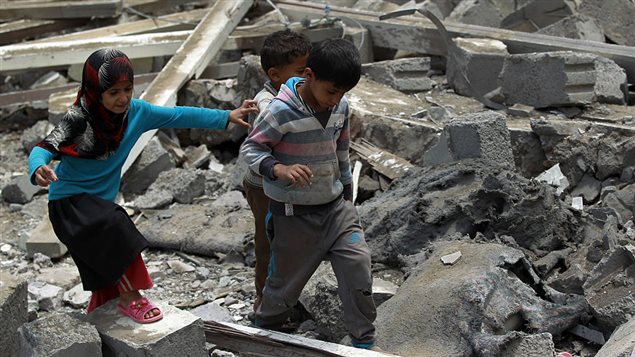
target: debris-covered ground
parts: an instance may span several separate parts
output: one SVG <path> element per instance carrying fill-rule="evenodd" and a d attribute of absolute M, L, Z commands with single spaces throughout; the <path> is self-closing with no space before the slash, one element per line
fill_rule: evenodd
<path fill-rule="evenodd" d="M 404 356 L 633 356 L 635 350 L 635 110 L 633 106 L 635 74 L 635 3 L 628 0 L 520 0 L 346 0 L 280 1 L 245 1 L 250 9 L 214 59 L 203 68 L 201 78 L 188 81 L 175 94 L 178 105 L 232 108 L 255 94 L 266 80 L 256 53 L 263 37 L 290 22 L 290 27 L 306 33 L 314 41 L 340 35 L 354 42 L 362 52 L 364 78 L 347 96 L 351 105 L 352 161 L 357 163 L 356 203 L 372 254 L 379 346 Z M 137 96 L 147 87 L 159 71 L 170 71 L 171 41 L 184 41 L 213 1 L 122 1 L 113 15 L 95 15 L 92 22 L 78 19 L 34 32 L 11 30 L 27 3 L 15 0 L 0 11 L 0 166 L 0 317 L 3 321 L 1 345 L 14 346 L 9 354 L 70 348 L 24 336 L 46 334 L 49 327 L 84 312 L 90 295 L 82 290 L 74 262 L 46 228 L 47 192 L 29 184 L 27 174 L 28 151 L 48 133 L 74 99 L 83 58 L 67 57 L 69 33 L 88 48 L 111 43 L 88 30 L 109 27 L 119 44 L 134 54 Z M 158 131 L 123 177 L 119 200 L 152 246 L 143 255 L 155 285 L 148 293 L 150 297 L 209 321 L 247 325 L 254 298 L 253 217 L 239 185 L 246 168 L 236 154 L 246 132 L 236 127 L 224 132 L 195 129 Z M 347 344 L 334 274 L 326 262 L 306 286 L 296 310 L 294 335 Z M 207 350 L 213 356 L 241 356 L 241 351 L 208 339 Z M 416 7 L 422 11 L 381 22 L 377 15 Z M 144 36 L 146 54 L 137 54 L 127 45 L 133 36 Z M 125 26 L 147 20 L 160 28 L 133 30 Z M 86 333 L 77 338 L 94 341 L 98 348 L 106 338 Z M 169 33 L 178 40 L 158 39 L 148 32 Z M 444 26 L 433 25 L 425 16 L 440 18 Z M 169 350 L 158 342 L 146 348 Z M 280 347 L 267 355 L 284 355 Z M 48 39 L 57 45 L 34 44 Z"/>

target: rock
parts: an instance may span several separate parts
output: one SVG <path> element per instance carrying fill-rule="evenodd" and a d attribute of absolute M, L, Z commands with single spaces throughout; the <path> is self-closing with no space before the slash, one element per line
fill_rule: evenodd
<path fill-rule="evenodd" d="M 147 144 L 139 156 L 122 178 L 121 192 L 128 193 L 140 194 L 146 191 L 149 187 L 157 178 L 159 174 L 175 167 L 175 162 L 168 152 L 162 146 L 158 138 L 153 137 Z"/>
<path fill-rule="evenodd" d="M 396 293 L 398 289 L 397 285 L 391 282 L 384 280 L 380 278 L 373 278 L 373 299 L 376 306 L 379 306 L 389 299 L 393 297 Z"/>
<path fill-rule="evenodd" d="M 605 41 L 604 33 L 598 20 L 588 16 L 579 14 L 573 14 L 562 19 L 552 24 L 538 30 L 536 33 L 559 37 L 563 37 L 604 43 Z"/>
<path fill-rule="evenodd" d="M 623 324 L 611 334 L 611 336 L 604 346 L 597 352 L 596 357 L 631 357 L 635 351 L 635 318 L 631 318 L 629 321 Z"/>
<path fill-rule="evenodd" d="M 23 131 L 20 140 L 26 152 L 30 153 L 33 147 L 42 140 L 53 130 L 54 126 L 47 120 L 41 120 L 31 127 Z"/>
<path fill-rule="evenodd" d="M 11 183 L 6 186 L 2 189 L 2 197 L 6 202 L 24 204 L 31 201 L 34 195 L 35 195 L 41 191 L 41 187 L 31 184 L 29 175 L 22 175 L 14 178 Z"/>
<path fill-rule="evenodd" d="M 216 302 L 212 302 L 196 307 L 189 312 L 200 318 L 205 322 L 211 321 L 218 322 L 224 322 L 233 323 L 234 321 L 231 314 L 227 308 L 221 306 Z"/>
<path fill-rule="evenodd" d="M 601 182 L 591 175 L 585 174 L 575 187 L 571 192 L 571 196 L 582 196 L 585 203 L 590 204 L 594 203 L 599 197 L 601 189 Z"/>
<path fill-rule="evenodd" d="M 58 314 L 56 313 L 21 326 L 18 331 L 20 342 L 20 349 L 19 356 L 94 356 L 98 357 L 102 356 L 102 351 L 101 340 L 96 328 L 92 325 L 68 314 Z"/>
<path fill-rule="evenodd" d="M 0 271 L 0 321 L 3 321 L 0 325 L 0 346 L 2 346 L 2 351 L 9 356 L 15 356 L 18 352 L 18 337 L 16 332 L 21 325 L 28 322 L 27 307 L 27 281 Z"/>
<path fill-rule="evenodd" d="M 87 307 L 92 296 L 92 292 L 84 290 L 82 284 L 78 284 L 63 294 L 63 302 L 74 307 L 78 309 L 83 309 Z"/>
<path fill-rule="evenodd" d="M 635 182 L 617 191 L 611 193 L 607 193 L 602 199 L 602 206 L 613 208 L 619 215 L 622 222 L 630 220 L 634 216 L 635 206 Z"/>
<path fill-rule="evenodd" d="M 61 306 L 64 290 L 60 287 L 51 284 L 40 282 L 31 282 L 28 286 L 29 297 L 34 300 L 36 300 L 38 304 L 38 309 L 46 311 L 53 311 Z"/>
<path fill-rule="evenodd" d="M 635 46 L 635 24 L 629 20 L 635 17 L 635 4 L 631 2 L 626 2 L 618 0 L 581 0 L 576 8 L 579 13 L 596 19 L 600 24 L 606 37 L 614 43 L 627 46 Z"/>
<path fill-rule="evenodd" d="M 503 17 L 496 5 L 489 0 L 463 0 L 452 10 L 447 19 L 455 22 L 498 28 L 500 25 Z"/>
<path fill-rule="evenodd" d="M 583 270 L 579 264 L 572 264 L 566 271 L 559 275 L 549 281 L 549 286 L 563 293 L 570 294 L 574 294 L 583 295 L 584 293 L 583 285 L 587 277 L 587 273 Z"/>
<path fill-rule="evenodd" d="M 191 272 L 196 270 L 196 268 L 191 265 L 182 262 L 178 260 L 170 260 L 166 263 L 171 267 L 169 268 L 173 269 L 176 273 L 181 274 L 187 272 Z"/>
<path fill-rule="evenodd" d="M 562 194 L 568 187 L 569 183 L 566 177 L 562 173 L 562 172 L 558 163 L 535 178 L 535 180 L 546 183 L 557 188 L 555 193 L 558 195 Z"/>

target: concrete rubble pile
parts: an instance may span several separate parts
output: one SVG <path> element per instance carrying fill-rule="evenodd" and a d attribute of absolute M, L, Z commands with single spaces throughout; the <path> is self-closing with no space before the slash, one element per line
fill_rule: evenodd
<path fill-rule="evenodd" d="M 266 1 L 255 1 L 241 23 L 198 78 L 187 81 L 174 95 L 177 105 L 232 109 L 258 92 L 266 80 L 257 52 L 264 35 L 283 27 L 280 14 L 315 41 L 328 37 L 344 37 L 357 44 L 364 59 L 362 80 L 349 92 L 352 164 L 359 163 L 356 205 L 372 255 L 379 346 L 403 356 L 533 356 L 626 357 L 635 355 L 635 67 L 635 2 L 626 0 L 275 0 L 277 11 Z M 9 356 L 99 355 L 160 356 L 174 355 L 241 356 L 241 351 L 206 340 L 204 330 L 210 321 L 248 326 L 255 296 L 253 218 L 240 184 L 246 168 L 237 151 L 247 132 L 236 126 L 225 132 L 195 129 L 161 130 L 151 138 L 124 175 L 118 200 L 152 245 L 143 255 L 155 285 L 149 292 L 167 314 L 155 327 L 126 324 L 112 303 L 87 316 L 85 312 L 91 293 L 83 291 L 77 269 L 65 248 L 47 229 L 47 190 L 32 186 L 27 175 L 28 152 L 50 131 L 76 97 L 79 62 L 45 66 L 33 59 L 32 68 L 6 70 L 17 47 L 43 52 L 47 38 L 167 16 L 184 16 L 165 29 L 142 30 L 182 36 L 200 21 L 209 1 L 182 1 L 180 5 L 155 0 L 134 8 L 127 0 L 107 0 L 120 5 L 90 22 L 80 19 L 50 19 L 57 24 L 34 31 L 11 30 L 27 2 L 15 1 L 0 13 L 0 142 L 0 318 L 3 322 L 0 344 Z M 348 345 L 333 271 L 326 261 L 309 281 L 299 300 L 295 336 Z M 135 96 L 141 95 L 175 52 L 133 57 L 136 71 Z M 450 37 L 420 13 L 380 22 L 380 14 L 414 8 L 426 10 L 443 23 Z"/>

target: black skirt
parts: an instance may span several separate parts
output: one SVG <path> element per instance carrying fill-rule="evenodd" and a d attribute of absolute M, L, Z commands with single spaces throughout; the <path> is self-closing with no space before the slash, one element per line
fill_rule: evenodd
<path fill-rule="evenodd" d="M 66 245 L 79 271 L 84 290 L 94 291 L 114 285 L 138 255 L 148 246 L 148 242 L 137 229 L 124 209 L 120 206 L 114 203 L 89 194 L 82 194 L 48 202 L 49 217 L 55 232 L 60 241 Z"/>

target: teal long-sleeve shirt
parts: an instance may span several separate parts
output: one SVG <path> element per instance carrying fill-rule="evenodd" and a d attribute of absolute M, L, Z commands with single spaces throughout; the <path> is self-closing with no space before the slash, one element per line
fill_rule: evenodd
<path fill-rule="evenodd" d="M 154 129 L 165 128 L 192 128 L 223 129 L 227 128 L 230 110 L 222 110 L 192 107 L 176 107 L 170 108 L 153 105 L 142 100 L 132 99 L 128 115 L 128 124 L 122 140 L 115 153 L 105 160 L 79 158 L 63 155 L 55 170 L 58 180 L 50 184 L 49 191 L 49 200 L 55 200 L 80 194 L 85 193 L 97 196 L 105 200 L 114 201 L 120 186 L 122 167 L 135 143 L 144 132 Z M 31 152 L 29 158 L 29 171 L 31 182 L 35 185 L 34 174 L 38 167 L 49 164 L 55 155 L 47 150 L 36 146 Z"/>

